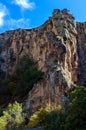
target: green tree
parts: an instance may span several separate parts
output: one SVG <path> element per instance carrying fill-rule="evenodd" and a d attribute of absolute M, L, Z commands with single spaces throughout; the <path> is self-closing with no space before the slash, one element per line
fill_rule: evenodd
<path fill-rule="evenodd" d="M 5 130 L 7 127 L 7 129 L 18 128 L 24 121 L 24 117 L 22 115 L 22 105 L 17 102 L 13 103 L 15 104 L 9 104 L 6 110 L 4 111 L 3 112 L 3 116 L 0 117 L 0 130 Z"/>
<path fill-rule="evenodd" d="M 65 130 L 74 130 L 72 129 L 77 130 L 86 130 L 86 87 L 80 86 L 77 87 L 72 91 L 70 95 L 72 102 L 71 106 L 69 107 L 67 113 L 66 120 L 65 125 L 66 123 L 65 127 Z"/>
<path fill-rule="evenodd" d="M 34 60 L 28 57 L 30 56 L 22 56 L 19 60 L 19 61 L 16 66 L 15 73 L 11 76 L 9 76 L 4 80 L 0 82 L 0 87 L 2 91 L 2 98 L 4 94 L 5 95 L 7 96 L 7 97 L 12 99 L 13 102 L 15 98 L 15 96 L 17 101 L 17 99 L 22 100 L 23 100 L 23 99 L 33 87 L 35 83 L 36 83 L 43 78 L 43 72 L 40 70 L 38 70 L 36 65 L 34 61 L 32 61 Z"/>
<path fill-rule="evenodd" d="M 43 72 L 40 70 L 38 70 L 33 60 L 31 59 L 27 56 L 22 56 L 24 57 L 20 58 L 18 65 L 17 63 L 16 72 L 16 78 L 17 76 L 16 83 L 16 88 L 18 89 L 18 93 L 20 89 L 21 96 L 23 96 L 27 94 L 28 92 L 29 91 L 33 88 L 34 84 L 38 82 L 39 80 L 43 78 Z"/>
<path fill-rule="evenodd" d="M 29 122 L 27 126 L 28 128 L 35 127 L 40 126 L 38 125 L 45 126 L 43 127 L 47 130 L 86 130 L 86 88 L 82 86 L 79 86 L 75 88 L 70 94 L 71 104 L 67 107 L 65 112 L 63 113 L 57 109 L 52 111 L 53 110 L 46 111 L 46 108 L 43 108 L 38 111 L 39 112 L 34 113 Z"/>

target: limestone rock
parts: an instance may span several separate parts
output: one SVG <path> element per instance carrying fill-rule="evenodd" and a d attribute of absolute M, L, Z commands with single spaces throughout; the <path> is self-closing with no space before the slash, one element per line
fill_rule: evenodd
<path fill-rule="evenodd" d="M 75 22 L 74 18 L 67 9 L 62 10 L 62 11 L 58 9 L 55 9 L 52 16 L 43 25 L 36 28 L 28 29 L 19 29 L 5 32 L 5 33 L 0 34 L 0 79 L 5 78 L 8 74 L 11 75 L 15 72 L 15 67 L 20 57 L 24 55 L 28 55 L 34 59 L 37 63 L 39 69 L 43 71 L 45 73 L 44 78 L 42 81 L 34 85 L 34 88 L 29 92 L 28 97 L 26 103 L 26 107 L 28 108 L 32 108 L 32 111 L 36 110 L 39 107 L 50 102 L 51 104 L 55 103 L 56 104 L 60 103 L 61 99 L 65 96 L 67 97 L 68 96 L 64 94 L 70 89 L 77 84 L 84 84 L 86 81 L 86 28 L 86 23 L 81 23 Z"/>

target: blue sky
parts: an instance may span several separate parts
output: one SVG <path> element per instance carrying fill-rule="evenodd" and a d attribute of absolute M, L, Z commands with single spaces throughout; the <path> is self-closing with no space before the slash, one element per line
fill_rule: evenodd
<path fill-rule="evenodd" d="M 5 32 L 3 31 L 19 28 L 30 28 L 38 26 L 42 24 L 47 20 L 49 16 L 51 16 L 54 9 L 58 8 L 62 10 L 62 9 L 66 8 L 75 16 L 76 20 L 76 21 L 85 22 L 86 20 L 86 0 L 42 0 L 44 1 L 40 0 L 0 0 L 0 32 Z"/>

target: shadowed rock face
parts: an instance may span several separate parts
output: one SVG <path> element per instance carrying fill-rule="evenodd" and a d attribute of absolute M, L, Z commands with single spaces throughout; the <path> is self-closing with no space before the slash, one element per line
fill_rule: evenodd
<path fill-rule="evenodd" d="M 44 104 L 51 102 L 52 104 L 54 103 L 58 104 L 59 102 L 62 103 L 66 100 L 66 96 L 67 96 L 66 92 L 75 85 L 78 84 L 84 84 L 86 81 L 86 50 L 86 23 L 79 23 L 75 22 L 74 17 L 70 14 L 68 10 L 65 9 L 61 11 L 57 9 L 53 12 L 52 18 L 51 16 L 44 24 L 39 27 L 31 29 L 19 29 L 11 31 L 10 31 L 0 34 L 0 78 L 4 78 L 8 75 L 12 75 L 15 71 L 15 67 L 20 57 L 24 55 L 28 55 L 34 59 L 37 63 L 39 69 L 45 72 L 44 79 L 40 82 L 34 85 L 34 88 L 29 92 L 27 101 L 26 102 L 26 107 L 29 108 L 29 107 L 33 108 L 33 110 Z"/>
<path fill-rule="evenodd" d="M 83 85 L 81 84 L 86 84 L 86 23 L 81 23 L 77 22 L 77 33 L 78 31 L 77 38 L 77 46 L 78 60 L 78 84 Z"/>

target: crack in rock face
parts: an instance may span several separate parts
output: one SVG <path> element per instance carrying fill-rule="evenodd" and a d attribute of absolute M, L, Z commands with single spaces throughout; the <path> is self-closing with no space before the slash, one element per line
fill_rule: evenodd
<path fill-rule="evenodd" d="M 21 57 L 27 55 L 33 58 L 37 65 L 38 69 L 42 70 L 44 73 L 44 79 L 34 85 L 33 89 L 29 92 L 28 93 L 28 97 L 26 101 L 26 108 L 31 108 L 33 112 L 34 111 L 40 106 L 41 106 L 48 103 L 54 104 L 52 103 L 59 104 L 63 98 L 66 99 L 68 91 L 76 85 L 78 84 L 83 85 L 86 81 L 86 43 L 86 23 L 81 23 L 77 22 L 76 23 L 74 18 L 67 9 L 62 10 L 56 9 L 53 12 L 52 17 L 48 17 L 50 18 L 42 25 L 36 28 L 28 29 L 18 29 L 10 31 L 0 34 L 0 79 L 5 79 L 8 75 L 12 76 L 14 74 L 16 65 Z"/>

